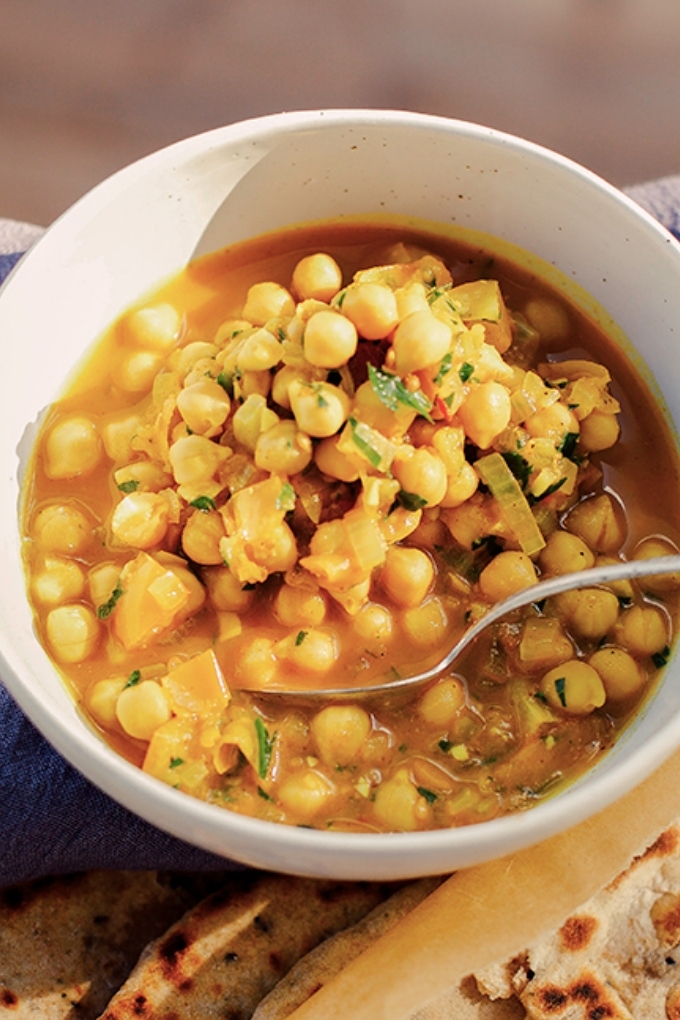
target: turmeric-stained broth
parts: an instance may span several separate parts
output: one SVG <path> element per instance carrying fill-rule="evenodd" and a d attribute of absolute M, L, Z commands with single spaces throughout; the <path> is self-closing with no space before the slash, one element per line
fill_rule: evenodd
<path fill-rule="evenodd" d="M 675 577 L 569 594 L 514 614 L 484 636 L 453 672 L 404 705 L 340 703 L 314 711 L 248 694 L 242 688 L 347 686 L 405 674 L 438 659 L 458 633 L 495 600 L 542 577 L 602 561 L 676 551 L 680 539 L 673 511 L 680 493 L 677 450 L 645 383 L 605 332 L 561 294 L 521 266 L 457 239 L 384 224 L 334 222 L 282 231 L 200 259 L 114 323 L 44 425 L 25 492 L 25 565 L 38 633 L 89 720 L 115 749 L 165 783 L 233 810 L 289 824 L 354 831 L 390 831 L 466 825 L 527 807 L 579 775 L 605 752 L 651 692 L 673 639 L 679 581 Z M 508 486 L 518 495 L 519 518 L 509 517 Z"/>

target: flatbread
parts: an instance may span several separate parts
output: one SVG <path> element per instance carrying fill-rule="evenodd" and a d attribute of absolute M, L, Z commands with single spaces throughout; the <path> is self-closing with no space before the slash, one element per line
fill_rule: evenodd
<path fill-rule="evenodd" d="M 146 949 L 135 969 L 103 1013 L 103 1020 L 148 1020 L 171 1017 L 175 1020 L 206 1020 L 213 1017 L 223 1020 L 249 1020 L 258 1003 L 301 957 L 334 933 L 353 924 L 385 898 L 389 888 L 376 883 L 346 883 L 253 873 L 250 886 L 233 893 L 229 886 L 201 902 Z"/>
<path fill-rule="evenodd" d="M 666 829 L 632 865 L 573 914 L 551 935 L 531 946 L 513 960 L 477 973 L 476 980 L 480 991 L 495 998 L 520 1000 L 531 1020 L 633 1020 L 680 1020 L 680 820 Z"/>
<path fill-rule="evenodd" d="M 126 977 L 145 945 L 166 929 L 206 892 L 206 881 L 176 882 L 153 871 L 94 871 L 28 883 L 0 891 L 0 1004 L 14 1020 L 72 1020 L 94 1020 Z M 223 875 L 214 879 L 223 883 Z"/>
<path fill-rule="evenodd" d="M 418 880 L 405 885 L 354 925 L 344 929 L 322 943 L 300 960 L 263 1000 L 253 1014 L 253 1020 L 282 1020 L 313 995 L 332 977 L 392 927 L 428 895 L 443 879 L 435 877 Z"/>

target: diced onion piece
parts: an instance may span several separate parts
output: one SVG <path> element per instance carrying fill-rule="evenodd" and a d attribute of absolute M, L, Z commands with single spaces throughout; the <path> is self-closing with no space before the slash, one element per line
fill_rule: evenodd
<path fill-rule="evenodd" d="M 514 534 L 523 551 L 530 556 L 540 551 L 545 545 L 545 540 L 532 513 L 527 500 L 512 472 L 500 453 L 494 452 L 478 460 L 475 465 L 476 470 L 500 506 L 504 518 Z"/>
<path fill-rule="evenodd" d="M 209 649 L 171 669 L 161 683 L 176 707 L 205 715 L 211 709 L 220 709 L 226 707 L 230 699 L 229 689 L 213 649 Z"/>

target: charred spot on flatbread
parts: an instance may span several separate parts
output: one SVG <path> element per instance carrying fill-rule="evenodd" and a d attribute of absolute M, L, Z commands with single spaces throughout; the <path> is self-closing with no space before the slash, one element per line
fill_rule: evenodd
<path fill-rule="evenodd" d="M 582 914 L 569 917 L 561 928 L 559 933 L 563 948 L 567 951 L 573 952 L 583 950 L 589 945 L 598 926 L 598 921 L 593 915 Z"/>

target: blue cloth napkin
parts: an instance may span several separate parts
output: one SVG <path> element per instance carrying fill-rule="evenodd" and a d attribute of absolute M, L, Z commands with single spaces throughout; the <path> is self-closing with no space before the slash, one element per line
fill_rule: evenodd
<path fill-rule="evenodd" d="M 69 765 L 47 742 L 26 718 L 0 682 L 0 888 L 33 878 L 91 869 L 223 870 L 235 865 L 163 833 L 114 802 Z M 663 179 L 628 189 L 628 194 L 653 215 L 680 240 L 680 176 Z M 0 256 L 0 283 L 21 257 L 21 252 Z"/>

